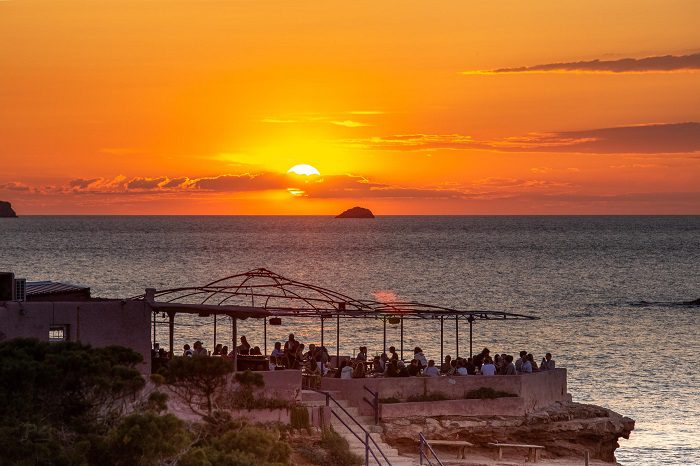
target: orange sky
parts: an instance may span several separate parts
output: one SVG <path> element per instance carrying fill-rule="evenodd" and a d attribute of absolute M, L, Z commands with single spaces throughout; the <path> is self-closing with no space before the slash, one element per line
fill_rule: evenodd
<path fill-rule="evenodd" d="M 473 2 L 361 1 L 344 2 L 280 1 L 138 0 L 64 1 L 0 0 L 0 199 L 9 200 L 20 214 L 333 214 L 357 204 L 381 214 L 700 214 L 700 1 Z M 315 178 L 285 174 L 291 166 L 304 163 L 314 165 L 322 175 Z"/>

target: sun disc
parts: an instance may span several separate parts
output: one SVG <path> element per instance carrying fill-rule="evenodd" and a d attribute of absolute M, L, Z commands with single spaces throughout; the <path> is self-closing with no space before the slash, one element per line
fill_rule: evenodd
<path fill-rule="evenodd" d="M 311 176 L 314 175 L 320 176 L 320 172 L 314 167 L 310 165 L 306 164 L 299 164 L 292 167 L 288 170 L 288 173 L 293 173 L 299 175 Z"/>

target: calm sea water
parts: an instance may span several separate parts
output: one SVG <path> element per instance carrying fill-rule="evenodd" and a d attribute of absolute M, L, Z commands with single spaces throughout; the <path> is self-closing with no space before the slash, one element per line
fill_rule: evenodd
<path fill-rule="evenodd" d="M 338 220 L 327 217 L 27 217 L 0 220 L 0 268 L 32 280 L 52 279 L 91 286 L 94 296 L 127 297 L 142 293 L 145 287 L 165 288 L 209 283 L 214 279 L 260 267 L 361 298 L 372 299 L 379 293 L 390 293 L 399 298 L 468 309 L 500 310 L 535 315 L 542 320 L 527 322 L 476 322 L 475 348 L 487 346 L 494 352 L 531 351 L 537 359 L 550 350 L 559 366 L 569 368 L 569 385 L 575 401 L 602 404 L 638 421 L 631 440 L 622 440 L 617 455 L 622 464 L 700 464 L 700 379 L 697 361 L 700 353 L 700 308 L 678 304 L 700 298 L 700 217 L 386 217 L 373 220 Z M 382 324 L 371 320 L 342 323 L 341 353 L 350 353 L 362 343 L 373 353 L 382 349 Z M 406 349 L 420 345 L 429 358 L 440 359 L 439 323 L 413 322 L 405 324 Z M 183 320 L 178 327 L 176 346 L 201 338 L 210 347 L 214 336 L 211 319 Z M 293 327 L 287 322 L 269 331 L 269 345 L 292 329 L 303 342 L 320 342 L 319 323 L 295 321 Z M 253 344 L 262 346 L 261 323 L 246 320 L 238 328 Z M 454 325 L 445 325 L 445 353 L 455 354 Z M 327 326 L 325 342 L 334 353 L 334 326 Z M 390 327 L 388 339 L 398 346 L 398 328 Z M 219 341 L 230 339 L 230 329 L 220 325 Z M 468 353 L 468 342 L 461 341 L 460 354 Z M 459 329 L 462 338 L 467 335 L 467 327 Z M 159 340 L 166 343 L 165 333 L 159 332 Z"/>

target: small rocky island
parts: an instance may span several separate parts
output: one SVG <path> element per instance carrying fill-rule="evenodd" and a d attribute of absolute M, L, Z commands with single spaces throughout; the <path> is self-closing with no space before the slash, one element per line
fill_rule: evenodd
<path fill-rule="evenodd" d="M 356 206 L 343 212 L 334 218 L 375 218 L 374 214 L 368 209 Z"/>
<path fill-rule="evenodd" d="M 2 201 L 0 201 L 0 218 L 15 218 L 18 216 L 17 215 L 14 210 L 13 210 L 10 202 Z"/>

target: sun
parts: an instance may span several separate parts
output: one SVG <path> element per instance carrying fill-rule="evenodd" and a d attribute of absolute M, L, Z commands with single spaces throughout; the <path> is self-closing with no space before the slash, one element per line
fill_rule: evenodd
<path fill-rule="evenodd" d="M 314 175 L 320 176 L 320 172 L 314 167 L 310 165 L 306 164 L 299 164 L 290 168 L 286 173 L 293 173 L 299 175 L 311 176 Z"/>

